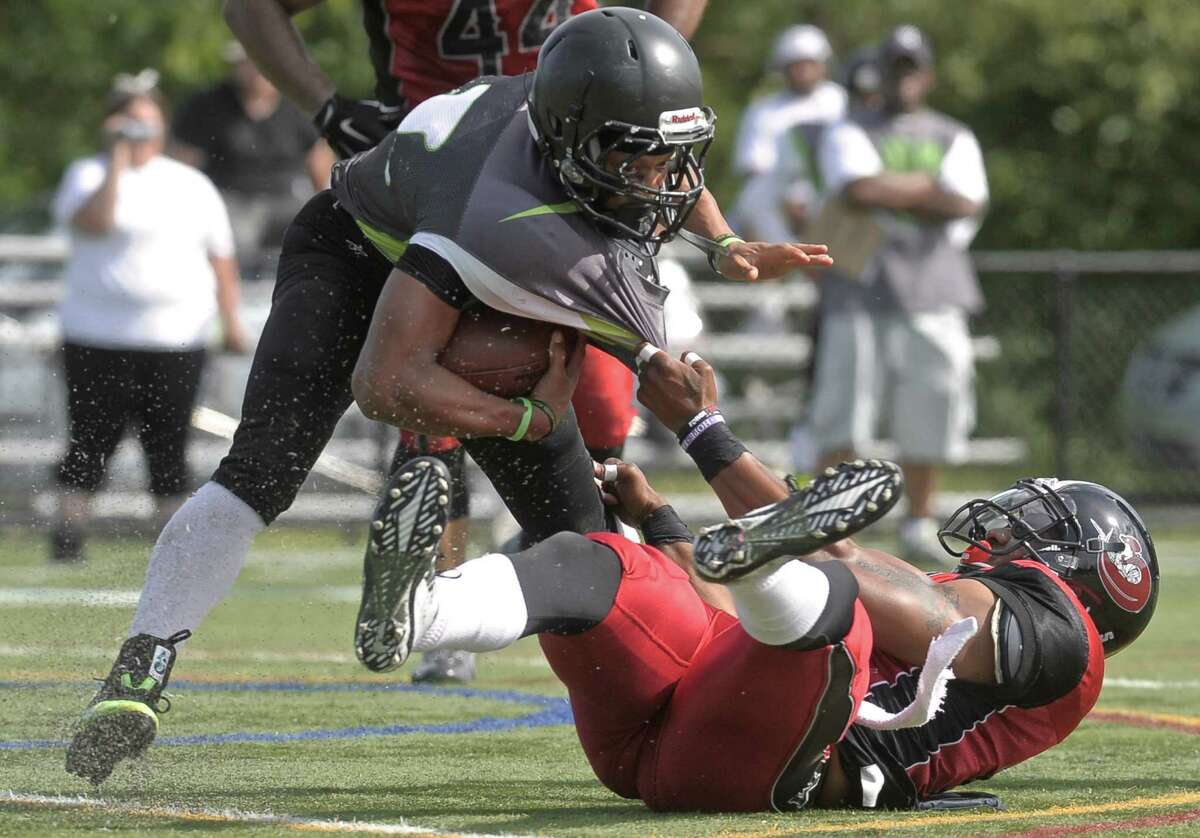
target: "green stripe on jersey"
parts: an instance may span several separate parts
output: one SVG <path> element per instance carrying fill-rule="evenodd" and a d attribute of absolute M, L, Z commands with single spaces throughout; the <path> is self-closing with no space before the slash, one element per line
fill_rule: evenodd
<path fill-rule="evenodd" d="M 622 348 L 632 350 L 643 340 L 632 332 L 617 325 L 594 316 L 582 313 L 577 314 L 584 320 L 587 333 L 594 336 L 600 341 L 612 344 Z"/>
<path fill-rule="evenodd" d="M 402 240 L 372 227 L 363 221 L 355 219 L 356 223 L 364 234 L 389 261 L 395 264 L 405 252 L 408 246 L 408 240 Z"/>
<path fill-rule="evenodd" d="M 557 204 L 545 204 L 523 211 L 514 214 L 502 219 L 497 223 L 503 223 L 513 220 L 550 214 L 571 214 L 581 211 L 580 206 L 572 200 Z"/>

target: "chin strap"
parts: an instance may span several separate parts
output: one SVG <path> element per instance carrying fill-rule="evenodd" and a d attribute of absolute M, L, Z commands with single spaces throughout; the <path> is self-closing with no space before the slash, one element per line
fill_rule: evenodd
<path fill-rule="evenodd" d="M 978 626 L 974 617 L 969 617 L 954 624 L 931 642 L 918 681 L 916 696 L 908 706 L 895 713 L 891 713 L 868 701 L 862 701 L 855 723 L 876 730 L 892 730 L 922 726 L 932 720 L 940 709 L 945 696 L 948 683 L 954 676 L 950 666 L 954 659 L 977 630 Z"/>

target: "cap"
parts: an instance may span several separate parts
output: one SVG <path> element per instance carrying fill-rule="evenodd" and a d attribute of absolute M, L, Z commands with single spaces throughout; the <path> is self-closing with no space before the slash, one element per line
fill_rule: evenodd
<path fill-rule="evenodd" d="M 918 68 L 925 69 L 932 68 L 934 61 L 932 46 L 927 36 L 915 25 L 903 25 L 893 30 L 882 43 L 879 50 L 879 62 L 884 73 L 889 72 L 898 60 L 905 59 L 912 61 Z"/>
<path fill-rule="evenodd" d="M 791 26 L 781 34 L 776 41 L 770 59 L 771 68 L 781 70 L 788 65 L 803 60 L 828 61 L 832 54 L 832 49 L 825 33 L 818 27 L 808 24 Z"/>

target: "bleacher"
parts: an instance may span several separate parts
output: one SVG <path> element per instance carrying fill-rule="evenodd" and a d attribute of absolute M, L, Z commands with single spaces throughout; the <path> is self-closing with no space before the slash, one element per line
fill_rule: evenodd
<path fill-rule="evenodd" d="M 55 274 L 66 253 L 66 241 L 57 237 L 0 236 L 0 377 L 0 522 L 42 521 L 53 509 L 52 469 L 62 451 L 64 428 L 63 394 L 53 356 L 59 340 L 53 309 L 63 290 Z M 759 457 L 781 471 L 792 469 L 791 430 L 801 416 L 804 400 L 802 370 L 812 350 L 810 339 L 793 326 L 812 316 L 818 294 L 806 278 L 760 286 L 711 281 L 707 267 L 689 247 L 668 249 L 663 258 L 679 260 L 695 277 L 691 289 L 702 319 L 709 325 L 689 346 L 714 364 L 723 376 L 723 410 Z M 139 449 L 131 439 L 125 440 L 112 461 L 110 479 L 95 502 L 97 516 L 118 521 L 148 518 L 151 508 Z M 358 520 L 370 510 L 370 497 L 315 474 L 283 521 L 295 523 Z M 353 407 L 341 423 L 328 451 L 336 456 L 367 469 L 381 470 L 389 460 L 395 431 L 368 421 Z M 218 355 L 211 358 L 200 403 L 236 417 L 249 364 L 248 357 Z M 650 471 L 690 472 L 690 462 L 669 439 L 643 433 L 630 440 L 626 455 Z M 1025 455 L 1025 443 L 1017 438 L 972 439 L 969 460 L 983 465 L 1019 461 Z M 208 474 L 227 448 L 227 441 L 197 432 L 188 451 L 195 475 Z M 261 328 L 269 308 L 271 282 L 247 282 L 243 288 L 244 318 L 249 328 Z M 671 497 L 684 516 L 693 521 L 714 521 L 721 513 L 712 496 L 697 485 L 698 492 Z M 474 517 L 492 519 L 503 511 L 482 474 L 472 471 Z M 984 335 L 974 339 L 977 356 L 985 361 L 998 356 L 998 343 Z M 775 325 L 772 330 L 757 330 L 754 314 L 768 310 Z M 883 442 L 867 454 L 888 457 L 892 449 Z M 950 506 L 958 500 L 947 496 L 940 505 Z"/>

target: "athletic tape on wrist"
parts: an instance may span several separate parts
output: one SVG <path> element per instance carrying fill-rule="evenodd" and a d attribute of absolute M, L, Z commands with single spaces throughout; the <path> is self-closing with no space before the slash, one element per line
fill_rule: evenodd
<path fill-rule="evenodd" d="M 665 505 L 655 510 L 643 519 L 641 529 L 645 543 L 651 546 L 657 546 L 662 544 L 693 541 L 693 536 L 671 505 Z"/>

